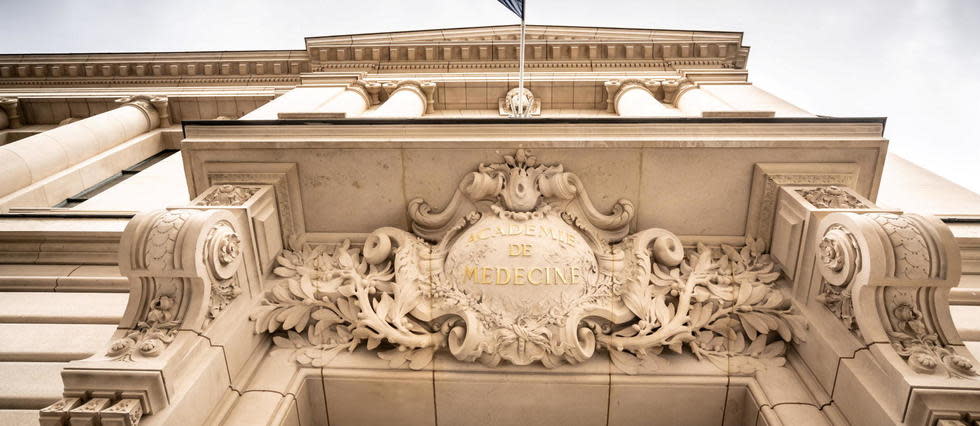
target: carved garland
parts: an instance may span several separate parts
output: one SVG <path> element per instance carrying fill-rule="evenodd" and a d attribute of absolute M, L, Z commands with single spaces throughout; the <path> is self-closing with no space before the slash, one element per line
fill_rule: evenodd
<path fill-rule="evenodd" d="M 345 242 L 332 250 L 322 245 L 299 245 L 294 238 L 279 258 L 274 273 L 284 279 L 266 293 L 265 304 L 253 314 L 256 331 L 272 333 L 276 346 L 293 350 L 296 361 L 304 365 L 324 366 L 340 352 L 364 345 L 394 366 L 425 367 L 439 348 L 447 348 L 457 359 L 495 365 L 504 360 L 520 365 L 539 362 L 548 367 L 585 361 L 598 349 L 609 350 L 613 363 L 628 374 L 664 365 L 663 349 L 680 353 L 686 345 L 694 355 L 732 372 L 748 372 L 784 362 L 785 341 L 799 340 L 805 327 L 802 317 L 793 314 L 776 283 L 780 274 L 759 240 L 748 240 L 744 247 L 697 248 L 685 251 L 677 237 L 663 229 L 649 229 L 626 237 L 634 206 L 621 199 L 609 216 L 596 211 L 578 177 L 557 165 L 542 165 L 524 149 L 500 163 L 482 165 L 464 179 L 446 210 L 433 213 L 421 199 L 409 204 L 415 234 L 390 227 L 374 231 L 360 250 Z M 508 267 L 478 267 L 473 263 L 495 259 Z M 500 246 L 501 241 L 524 243 Z"/>

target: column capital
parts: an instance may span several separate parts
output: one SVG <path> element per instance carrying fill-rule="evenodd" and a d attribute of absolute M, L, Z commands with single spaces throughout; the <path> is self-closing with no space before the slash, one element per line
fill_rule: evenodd
<path fill-rule="evenodd" d="M 166 98 L 162 97 L 163 101 L 148 95 L 135 95 L 118 98 L 115 102 L 124 106 L 132 106 L 140 110 L 145 116 L 151 130 L 163 124 L 160 113 L 155 107 L 155 105 L 166 105 Z M 169 114 L 167 114 L 167 121 L 169 124 Z"/>
<path fill-rule="evenodd" d="M 12 129 L 22 127 L 22 124 L 18 110 L 19 102 L 19 98 L 9 97 L 0 97 L 0 110 L 6 115 L 7 127 Z M 0 128 L 4 128 L 1 125 Z"/>
<path fill-rule="evenodd" d="M 391 98 L 396 92 L 404 90 L 410 91 L 416 94 L 422 99 L 425 104 L 425 109 L 426 113 L 432 113 L 434 108 L 434 92 L 437 84 L 433 82 L 414 80 L 404 80 L 396 82 L 392 81 L 380 83 L 387 98 Z"/>

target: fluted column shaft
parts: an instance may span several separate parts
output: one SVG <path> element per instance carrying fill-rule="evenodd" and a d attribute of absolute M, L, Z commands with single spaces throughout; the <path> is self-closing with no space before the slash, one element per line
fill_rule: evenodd
<path fill-rule="evenodd" d="M 677 96 L 675 103 L 677 107 L 684 115 L 700 117 L 706 111 L 731 111 L 734 109 L 729 105 L 698 87 L 692 86 L 682 90 Z"/>
<path fill-rule="evenodd" d="M 636 83 L 629 83 L 621 87 L 615 96 L 614 102 L 616 106 L 616 111 L 619 116 L 631 117 L 677 116 L 677 112 L 660 103 L 650 91 L 648 88 Z"/>
<path fill-rule="evenodd" d="M 421 117 L 426 111 L 427 103 L 427 99 L 425 94 L 420 87 L 414 84 L 402 84 L 392 91 L 387 100 L 376 109 L 365 114 L 366 116 L 377 117 L 389 117 L 410 118 Z"/>
<path fill-rule="evenodd" d="M 77 164 L 139 135 L 157 127 L 161 121 L 159 115 L 148 99 L 132 99 L 118 108 L 31 136 L 0 147 L 0 169 L 3 175 L 0 179 L 0 198 Z"/>

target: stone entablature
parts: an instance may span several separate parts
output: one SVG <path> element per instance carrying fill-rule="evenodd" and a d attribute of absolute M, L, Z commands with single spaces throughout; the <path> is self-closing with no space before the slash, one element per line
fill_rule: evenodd
<path fill-rule="evenodd" d="M 401 72 L 464 72 L 516 70 L 519 26 L 501 26 L 464 29 L 308 38 L 305 51 L 266 51 L 132 54 L 68 54 L 0 55 L 0 86 L 125 85 L 129 86 L 179 84 L 296 84 L 301 73 L 320 71 L 384 73 Z M 528 26 L 527 70 L 583 71 L 616 69 L 669 70 L 698 69 L 744 69 L 749 48 L 741 44 L 742 33 L 726 32 L 703 32 Z"/>
<path fill-rule="evenodd" d="M 617 29 L 541 26 L 527 26 L 526 66 L 531 70 L 538 68 L 563 68 L 576 69 L 597 67 L 665 69 L 686 68 L 743 68 L 749 48 L 741 45 L 741 33 Z M 501 26 L 462 29 L 310 38 L 306 44 L 314 69 L 322 71 L 355 68 L 384 72 L 403 70 L 457 70 L 517 67 L 519 26 Z"/>

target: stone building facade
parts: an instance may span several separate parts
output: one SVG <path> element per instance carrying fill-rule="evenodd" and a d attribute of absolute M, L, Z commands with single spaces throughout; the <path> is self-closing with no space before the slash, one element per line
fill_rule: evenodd
<path fill-rule="evenodd" d="M 0 55 L 0 423 L 56 425 L 208 424 L 335 425 L 363 424 L 764 425 L 968 425 L 980 420 L 980 383 L 976 358 L 980 337 L 980 197 L 888 153 L 883 118 L 839 118 L 814 115 L 757 87 L 749 79 L 742 33 L 543 26 L 528 26 L 526 92 L 517 89 L 518 27 L 504 26 L 306 38 L 306 50 L 126 54 Z"/>

